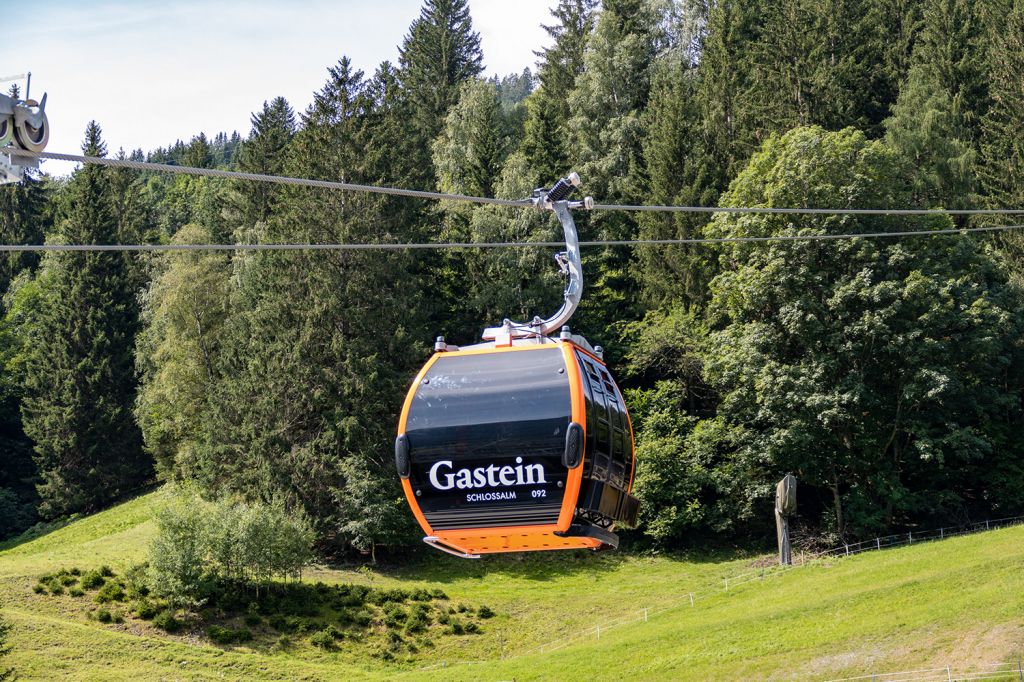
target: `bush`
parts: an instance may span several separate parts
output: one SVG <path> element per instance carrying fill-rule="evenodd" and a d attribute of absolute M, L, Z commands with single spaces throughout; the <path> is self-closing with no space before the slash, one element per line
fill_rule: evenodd
<path fill-rule="evenodd" d="M 105 579 L 98 569 L 97 570 L 89 571 L 82 575 L 80 583 L 83 589 L 94 589 L 100 587 L 105 583 Z"/>
<path fill-rule="evenodd" d="M 118 582 L 111 581 L 106 583 L 95 596 L 96 603 L 106 603 L 123 601 L 125 597 L 125 592 L 123 586 Z"/>
<path fill-rule="evenodd" d="M 10 631 L 10 625 L 0 617 L 0 659 L 6 656 L 10 650 L 6 643 L 7 637 Z M 0 681 L 14 679 L 14 670 L 7 669 L 0 663 Z"/>
<path fill-rule="evenodd" d="M 33 589 L 34 593 L 39 594 L 45 593 L 47 589 L 45 585 L 41 583 L 37 583 Z"/>
<path fill-rule="evenodd" d="M 169 633 L 175 633 L 180 631 L 183 627 L 183 623 L 175 617 L 173 612 L 169 609 L 159 612 L 153 619 L 153 624 L 157 627 Z"/>
<path fill-rule="evenodd" d="M 312 645 L 325 650 L 329 650 L 335 648 L 335 639 L 330 632 L 326 630 L 322 630 L 313 634 L 309 641 Z"/>
<path fill-rule="evenodd" d="M 157 535 L 150 548 L 149 572 L 152 586 L 175 604 L 196 606 L 209 596 L 211 582 L 221 581 L 241 585 L 258 585 L 268 582 L 275 576 L 297 576 L 312 559 L 313 532 L 306 519 L 290 515 L 281 504 L 238 503 L 225 500 L 206 502 L 196 496 L 184 494 L 174 498 L 157 513 Z M 302 611 L 312 610 L 307 604 Z"/>
<path fill-rule="evenodd" d="M 69 595 L 76 598 L 84 596 L 85 592 L 78 587 L 74 587 L 69 590 Z"/>
<path fill-rule="evenodd" d="M 492 618 L 496 613 L 486 605 L 479 606 L 478 613 L 479 617 L 483 619 L 487 619 Z"/>
<path fill-rule="evenodd" d="M 405 626 L 405 631 L 408 633 L 412 633 L 419 632 L 425 629 L 429 622 L 426 617 L 425 617 L 419 613 L 412 613 L 408 619 Z"/>
<path fill-rule="evenodd" d="M 113 615 L 107 608 L 101 608 L 95 612 L 95 617 L 99 622 L 104 623 L 109 623 L 113 622 Z"/>
<path fill-rule="evenodd" d="M 137 603 L 135 610 L 136 616 L 144 620 L 153 620 L 159 611 L 155 604 L 146 600 L 142 600 Z"/>
<path fill-rule="evenodd" d="M 249 641 L 252 639 L 252 634 L 249 630 L 244 628 L 234 629 L 211 624 L 207 631 L 208 638 L 215 643 L 225 645 Z"/>
<path fill-rule="evenodd" d="M 478 624 L 474 622 L 467 622 L 464 626 L 464 631 L 468 634 L 475 634 L 480 632 L 480 628 Z"/>

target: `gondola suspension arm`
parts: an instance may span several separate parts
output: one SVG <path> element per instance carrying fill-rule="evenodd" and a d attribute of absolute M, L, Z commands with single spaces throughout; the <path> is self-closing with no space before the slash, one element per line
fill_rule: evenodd
<path fill-rule="evenodd" d="M 591 209 L 594 204 L 593 197 L 587 197 L 582 201 L 568 201 L 569 197 L 580 182 L 579 175 L 574 172 L 561 179 L 549 190 L 541 189 L 535 190 L 532 198 L 533 204 L 538 210 L 553 210 L 562 225 L 566 244 L 566 251 L 555 256 L 559 266 L 568 279 L 564 292 L 563 302 L 559 310 L 545 320 L 537 316 L 530 322 L 516 322 L 506 318 L 500 327 L 487 327 L 482 335 L 484 340 L 493 341 L 500 345 L 504 342 L 510 343 L 511 339 L 543 336 L 547 336 L 567 323 L 578 306 L 582 296 L 583 280 L 578 234 L 570 209 Z"/>

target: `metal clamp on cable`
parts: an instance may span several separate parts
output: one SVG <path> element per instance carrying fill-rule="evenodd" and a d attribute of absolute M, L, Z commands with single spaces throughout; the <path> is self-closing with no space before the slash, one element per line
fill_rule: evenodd
<path fill-rule="evenodd" d="M 569 209 L 591 209 L 594 205 L 593 197 L 587 197 L 582 201 L 567 201 L 580 182 L 579 174 L 573 172 L 560 180 L 550 189 L 535 189 L 531 199 L 537 209 L 554 211 L 563 227 L 566 244 L 566 251 L 555 256 L 560 269 L 568 278 L 564 292 L 564 300 L 560 309 L 548 319 L 542 319 L 538 316 L 528 323 L 505 319 L 500 327 L 485 328 L 482 338 L 489 341 L 542 336 L 546 336 L 562 327 L 572 316 L 580 301 L 583 288 L 583 282 L 578 233 Z"/>

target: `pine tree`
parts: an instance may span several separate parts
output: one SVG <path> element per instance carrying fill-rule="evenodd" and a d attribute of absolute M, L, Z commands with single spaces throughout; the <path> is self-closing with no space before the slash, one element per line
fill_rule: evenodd
<path fill-rule="evenodd" d="M 210 490 L 228 490 L 260 500 L 283 499 L 306 510 L 321 532 L 338 543 L 365 546 L 392 539 L 395 528 L 410 528 L 387 448 L 380 447 L 392 439 L 393 422 L 405 385 L 421 353 L 405 329 L 421 330 L 417 319 L 422 309 L 413 260 L 405 254 L 288 251 L 248 254 L 235 257 L 228 315 L 214 363 L 214 381 L 191 472 Z M 287 174 L 363 183 L 395 171 L 383 161 L 384 149 L 368 149 L 394 132 L 392 112 L 379 111 L 382 101 L 392 102 L 390 71 L 369 82 L 343 58 L 302 116 L 303 126 L 288 146 Z M 252 237 L 265 241 L 325 243 L 405 240 L 403 199 L 290 187 L 267 221 Z M 348 492 L 350 470 L 364 477 Z"/>
<path fill-rule="evenodd" d="M 460 86 L 465 81 L 482 73 L 482 55 L 479 36 L 473 29 L 467 0 L 425 0 L 419 16 L 412 24 L 400 48 L 401 81 L 410 103 L 412 131 L 422 147 L 418 158 L 422 187 L 433 186 L 430 163 L 429 145 L 440 131 L 448 111 L 458 99 Z"/>
<path fill-rule="evenodd" d="M 886 127 L 889 141 L 911 161 L 914 171 L 915 198 L 922 206 L 940 206 L 953 209 L 971 206 L 976 189 L 975 166 L 979 144 L 981 119 L 988 107 L 988 90 L 984 72 L 987 56 L 983 38 L 984 28 L 979 3 L 962 0 L 932 0 L 924 5 L 923 28 L 913 51 L 913 65 Z"/>
<path fill-rule="evenodd" d="M 296 130 L 296 120 L 294 112 L 287 100 L 282 97 L 276 97 L 270 102 L 264 102 L 261 111 L 251 116 L 252 129 L 248 137 L 238 152 L 238 169 L 243 172 L 271 175 L 280 175 L 285 165 L 287 148 Z M 251 226 L 270 217 L 282 194 L 280 186 L 267 183 L 243 182 L 236 185 L 237 206 L 241 223 L 246 226 Z"/>
<path fill-rule="evenodd" d="M 583 179 L 583 191 L 611 202 L 638 203 L 642 201 L 644 132 L 641 117 L 649 98 L 653 63 L 663 39 L 660 15 L 647 0 L 618 0 L 605 3 L 588 42 L 584 58 L 585 68 L 569 98 L 571 117 L 568 123 L 571 165 Z M 588 292 L 581 305 L 579 320 L 591 336 L 611 339 L 618 321 L 633 318 L 636 284 L 629 251 L 608 249 L 585 254 L 584 270 L 588 275 Z M 629 239 L 636 235 L 636 222 L 630 215 L 606 213 L 593 216 L 579 224 L 595 239 Z"/>
<path fill-rule="evenodd" d="M 96 509 L 145 481 L 151 474 L 151 462 L 142 450 L 140 433 L 131 413 L 135 395 L 133 347 L 138 317 L 128 266 L 124 254 L 92 252 L 77 254 L 55 254 L 45 260 L 40 278 L 46 284 L 37 318 L 29 326 L 26 394 L 22 409 L 26 434 L 33 440 L 40 477 L 41 514 L 48 517 Z M 108 244 L 118 240 L 108 174 L 100 167 L 87 165 L 73 175 L 59 225 L 59 237 L 69 243 Z M 100 156 L 106 153 L 99 126 L 93 122 L 87 127 L 83 153 Z"/>
<path fill-rule="evenodd" d="M 551 182 L 567 172 L 569 154 L 567 124 L 571 114 L 567 95 L 575 89 L 577 79 L 584 69 L 584 54 L 587 42 L 594 28 L 596 0 L 561 0 L 551 13 L 558 21 L 553 25 L 543 27 L 554 42 L 552 46 L 536 53 L 541 59 L 537 79 L 541 87 L 527 100 L 527 114 L 521 149 L 529 165 L 544 182 Z"/>
<path fill-rule="evenodd" d="M 1024 83 L 1021 78 L 1024 68 L 1024 0 L 1014 0 L 1011 9 L 1004 17 L 1000 29 L 994 36 L 989 57 L 991 106 L 981 121 L 981 156 L 979 174 L 985 202 L 992 208 L 1018 208 L 1024 205 L 1024 138 L 1020 135 L 1024 127 Z M 1018 277 L 1024 272 L 1024 241 L 1016 235 L 1002 237 L 1003 250 L 1011 259 Z"/>

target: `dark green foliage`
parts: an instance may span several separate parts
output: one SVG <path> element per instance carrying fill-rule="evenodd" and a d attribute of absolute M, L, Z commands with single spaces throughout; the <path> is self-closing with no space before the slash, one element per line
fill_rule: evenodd
<path fill-rule="evenodd" d="M 135 610 L 135 615 L 142 620 L 153 620 L 159 611 L 156 605 L 147 600 L 143 599 L 137 603 Z"/>
<path fill-rule="evenodd" d="M 97 603 L 106 603 L 125 600 L 125 593 L 124 587 L 120 582 L 112 581 L 108 581 L 98 592 L 94 598 Z"/>
<path fill-rule="evenodd" d="M 979 173 L 986 203 L 992 207 L 1014 207 L 1024 205 L 1024 141 L 1020 133 L 1024 126 L 1024 89 L 1020 77 L 1024 64 L 1024 3 L 1016 1 L 1009 3 L 1009 12 L 995 16 L 996 27 L 993 31 L 989 55 L 989 93 L 992 104 L 981 120 L 981 156 Z M 1024 270 L 1024 242 L 1018 234 L 1001 238 L 1003 249 L 1011 261 L 1018 278 Z"/>
<path fill-rule="evenodd" d="M 491 618 L 495 615 L 494 611 L 485 605 L 481 605 L 478 610 L 478 614 L 480 618 L 487 619 Z"/>
<path fill-rule="evenodd" d="M 105 584 L 105 579 L 99 570 L 85 572 L 81 578 L 81 586 L 85 589 L 95 589 L 100 587 Z"/>
<path fill-rule="evenodd" d="M 48 283 L 35 317 L 27 326 L 25 383 L 27 392 L 22 407 L 25 430 L 35 443 L 35 458 L 42 481 L 38 487 L 43 515 L 52 517 L 72 512 L 94 510 L 138 486 L 151 475 L 151 462 L 142 450 L 140 432 L 130 412 L 135 393 L 133 345 L 139 318 L 126 254 L 93 252 L 80 254 L 55 254 L 43 264 L 41 278 Z M 101 167 L 87 166 L 77 171 L 71 182 L 59 224 L 59 236 L 70 243 L 112 244 L 118 239 L 108 176 Z M 83 152 L 102 156 L 105 151 L 98 126 L 93 122 L 87 129 Z"/>
<path fill-rule="evenodd" d="M 8 637 L 12 627 L 0 616 L 0 682 L 14 679 L 14 670 L 3 666 L 2 662 L 3 658 L 9 654 L 11 649 L 7 642 Z"/>
<path fill-rule="evenodd" d="M 419 163 L 421 183 L 432 184 L 430 160 L 425 148 L 437 135 L 450 107 L 457 101 L 459 89 L 462 83 L 479 75 L 483 69 L 479 35 L 473 31 L 467 0 L 425 0 L 418 19 L 413 22 L 400 48 L 400 78 L 404 94 L 408 101 L 412 125 L 406 128 L 421 146 L 412 161 Z"/>
<path fill-rule="evenodd" d="M 175 615 L 174 611 L 169 609 L 158 612 L 153 619 L 154 626 L 169 633 L 176 633 L 180 631 L 184 625 Z"/>
<path fill-rule="evenodd" d="M 248 629 L 242 628 L 236 629 L 215 625 L 211 625 L 207 630 L 207 636 L 213 643 L 224 645 L 246 642 L 252 640 L 252 633 Z"/>
<path fill-rule="evenodd" d="M 711 323 L 706 366 L 712 384 L 719 393 L 725 461 L 717 466 L 732 468 L 750 497 L 766 499 L 776 480 L 789 470 L 800 479 L 802 499 L 815 500 L 827 511 L 824 520 L 841 536 L 877 531 L 912 518 L 942 519 L 1007 512 L 1020 508 L 1015 496 L 1003 492 L 1017 469 L 998 464 L 1018 457 L 1015 443 L 1007 438 L 1019 425 L 1021 359 L 1015 348 L 1024 313 L 1021 295 L 980 247 L 967 237 L 909 243 L 848 240 L 825 247 L 809 242 L 755 246 L 740 244 L 722 250 L 723 272 L 712 283 Z M 724 199 L 727 205 L 906 205 L 902 163 L 896 153 L 852 130 L 831 133 L 807 127 L 771 140 L 737 179 Z M 769 216 L 748 220 L 721 215 L 712 222 L 717 234 L 726 236 L 907 229 L 949 228 L 949 219 L 919 219 L 836 217 L 825 222 Z M 977 469 L 983 461 L 987 470 L 1004 472 L 999 481 Z"/>
<path fill-rule="evenodd" d="M 112 613 L 109 609 L 105 608 L 100 608 L 94 614 L 97 621 L 107 624 L 114 622 L 114 617 Z"/>

